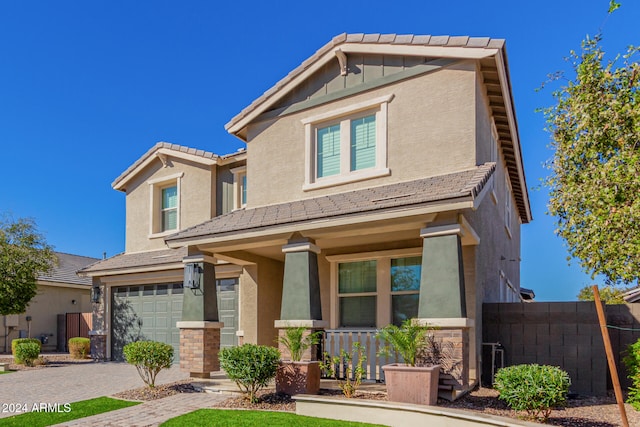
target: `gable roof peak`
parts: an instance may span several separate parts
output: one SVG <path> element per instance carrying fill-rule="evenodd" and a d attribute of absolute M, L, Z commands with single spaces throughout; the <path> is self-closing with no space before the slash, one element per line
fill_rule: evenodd
<path fill-rule="evenodd" d="M 162 141 L 157 143 L 138 159 L 113 181 L 112 188 L 122 191 L 126 191 L 125 184 L 134 176 L 150 163 L 158 157 L 164 165 L 167 157 L 181 158 L 207 165 L 212 165 L 216 163 L 219 156 L 215 153 Z"/>

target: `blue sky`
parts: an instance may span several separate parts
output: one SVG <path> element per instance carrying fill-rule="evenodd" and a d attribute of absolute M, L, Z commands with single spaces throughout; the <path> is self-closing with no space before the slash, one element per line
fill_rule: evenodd
<path fill-rule="evenodd" d="M 545 214 L 547 195 L 539 180 L 548 173 L 541 164 L 551 157 L 542 115 L 534 110 L 554 103 L 549 90 L 535 92 L 549 73 L 570 68 L 563 58 L 588 34 L 594 34 L 603 26 L 605 49 L 612 54 L 624 51 L 629 44 L 639 44 L 640 1 L 622 0 L 622 7 L 607 19 L 608 0 L 455 2 L 416 1 L 316 2 L 288 1 L 263 2 L 167 1 L 0 1 L 0 168 L 5 181 L 0 190 L 0 211 L 34 219 L 51 244 L 59 251 L 97 257 L 124 251 L 125 214 L 124 195 L 110 188 L 114 179 L 159 140 L 226 154 L 244 146 L 223 129 L 227 121 L 337 34 L 347 32 L 484 36 L 505 38 L 534 221 L 522 227 L 522 286 L 534 289 L 540 301 L 574 300 L 579 288 L 594 282 L 573 262 L 568 267 L 563 242 L 553 234 L 554 220 Z"/>

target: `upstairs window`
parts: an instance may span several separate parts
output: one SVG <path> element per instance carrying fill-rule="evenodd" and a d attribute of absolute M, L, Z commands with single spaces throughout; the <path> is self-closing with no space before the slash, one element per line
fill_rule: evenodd
<path fill-rule="evenodd" d="M 387 167 L 387 105 L 394 96 L 391 95 L 359 103 L 304 119 L 306 142 L 306 172 L 304 190 L 309 190 L 388 175 L 390 173 Z"/>
<path fill-rule="evenodd" d="M 246 166 L 242 166 L 235 168 L 231 169 L 233 176 L 233 209 L 239 209 L 245 207 L 247 203 L 247 179 Z"/>
<path fill-rule="evenodd" d="M 150 223 L 149 238 L 161 237 L 176 231 L 180 229 L 180 195 L 181 183 L 184 173 L 178 173 L 178 174 L 162 177 L 147 181 L 150 191 Z"/>
<path fill-rule="evenodd" d="M 351 121 L 351 138 L 350 143 L 351 147 L 350 160 L 351 165 L 350 170 L 355 171 L 375 167 L 376 163 L 376 124 L 375 115 L 372 115 Z"/>
<path fill-rule="evenodd" d="M 162 231 L 177 230 L 177 225 L 178 212 L 177 205 L 178 196 L 177 193 L 177 186 L 162 188 L 162 206 L 161 210 L 162 222 Z"/>

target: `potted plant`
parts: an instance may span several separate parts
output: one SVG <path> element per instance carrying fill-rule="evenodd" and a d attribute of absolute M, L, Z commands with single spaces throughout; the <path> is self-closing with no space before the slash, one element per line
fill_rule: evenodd
<path fill-rule="evenodd" d="M 284 355 L 288 354 L 289 359 L 284 359 L 280 361 L 276 376 L 276 391 L 279 393 L 285 393 L 290 395 L 299 394 L 318 394 L 320 386 L 320 361 L 302 360 L 304 354 L 306 350 L 319 343 L 321 335 L 320 331 L 309 333 L 307 328 L 303 327 L 290 327 L 284 329 L 283 334 L 278 338 L 278 342 L 286 351 Z"/>
<path fill-rule="evenodd" d="M 385 374 L 385 380 L 387 389 L 388 399 L 392 401 L 430 405 L 435 405 L 437 401 L 440 365 L 416 366 L 417 357 L 427 343 L 430 327 L 417 324 L 410 319 L 406 319 L 400 327 L 393 325 L 389 325 L 379 331 L 376 336 L 386 344 L 379 353 L 389 355 L 389 347 L 403 358 L 404 363 L 393 363 L 382 367 Z"/>

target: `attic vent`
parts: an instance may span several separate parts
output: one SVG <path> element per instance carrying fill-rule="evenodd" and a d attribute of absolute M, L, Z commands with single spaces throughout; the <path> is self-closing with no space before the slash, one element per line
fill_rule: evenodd
<path fill-rule="evenodd" d="M 412 193 L 408 193 L 396 195 L 393 195 L 381 198 L 371 200 L 371 202 L 378 202 L 403 198 L 413 196 L 417 193 L 414 192 Z"/>

